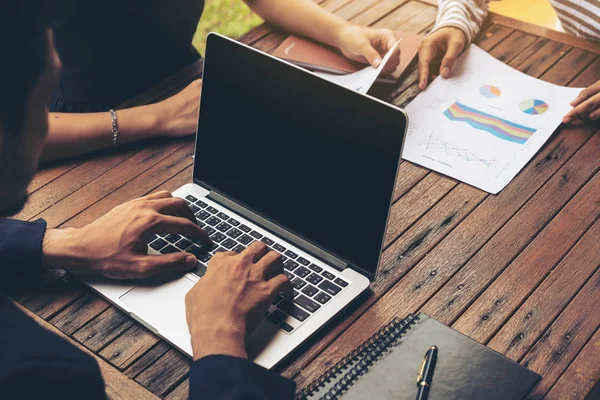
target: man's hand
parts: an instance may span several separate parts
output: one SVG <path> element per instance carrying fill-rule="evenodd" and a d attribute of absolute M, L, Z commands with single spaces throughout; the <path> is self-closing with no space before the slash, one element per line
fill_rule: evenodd
<path fill-rule="evenodd" d="M 353 25 L 349 25 L 340 30 L 339 37 L 339 42 L 338 46 L 341 52 L 349 59 L 363 63 L 367 63 L 374 67 L 378 67 L 386 53 L 391 49 L 398 40 L 393 31 L 385 29 L 375 29 Z M 383 71 L 386 73 L 391 73 L 396 69 L 400 62 L 400 48 L 398 46 L 386 64 Z"/>
<path fill-rule="evenodd" d="M 164 255 L 147 255 L 147 244 L 156 233 L 170 233 L 183 234 L 192 239 L 207 244 L 211 242 L 207 234 L 196 225 L 195 217 L 183 199 L 173 197 L 165 190 L 120 205 L 94 222 L 80 229 L 59 229 L 47 231 L 43 243 L 43 264 L 48 268 L 58 268 L 73 271 L 93 272 L 113 279 L 131 279 L 144 278 L 165 273 L 189 270 L 196 265 L 196 258 L 191 254 L 181 252 Z"/>
<path fill-rule="evenodd" d="M 163 135 L 174 137 L 190 135 L 195 133 L 197 128 L 202 80 L 195 80 L 180 92 L 158 103 L 150 105 L 153 114 L 158 122 L 158 126 L 157 131 L 153 133 Z"/>
<path fill-rule="evenodd" d="M 283 273 L 282 256 L 268 248 L 263 242 L 254 242 L 243 253 L 227 252 L 217 253 L 210 261 L 205 275 L 187 294 L 185 299 L 187 320 L 191 335 L 194 359 L 196 360 L 208 355 L 222 354 L 246 358 L 245 339 L 258 325 L 275 296 L 281 293 L 287 297 L 293 296 L 293 288 L 287 277 Z"/>
<path fill-rule="evenodd" d="M 424 39 L 421 44 L 419 50 L 419 87 L 422 91 L 428 86 L 430 76 L 439 74 L 444 78 L 450 77 L 455 61 L 465 47 L 467 42 L 467 38 L 463 31 L 457 28 L 451 27 L 445 27 L 436 31 Z"/>
<path fill-rule="evenodd" d="M 576 118 L 593 121 L 600 119 L 600 80 L 582 91 L 569 105 L 575 107 L 563 117 L 563 123 L 569 123 Z"/>

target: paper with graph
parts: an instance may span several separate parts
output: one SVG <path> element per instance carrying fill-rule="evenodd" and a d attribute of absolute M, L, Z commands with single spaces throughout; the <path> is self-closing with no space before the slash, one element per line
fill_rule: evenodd
<path fill-rule="evenodd" d="M 457 61 L 451 79 L 438 78 L 405 109 L 410 120 L 403 154 L 403 158 L 462 181 L 491 193 L 497 193 L 505 187 L 538 151 L 560 124 L 563 116 L 571 108 L 569 104 L 582 89 L 561 87 L 530 77 L 497 60 L 473 44 Z"/>

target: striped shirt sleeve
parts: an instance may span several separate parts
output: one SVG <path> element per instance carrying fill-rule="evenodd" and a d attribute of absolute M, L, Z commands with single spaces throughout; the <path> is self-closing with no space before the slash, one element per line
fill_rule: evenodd
<path fill-rule="evenodd" d="M 488 13 L 488 5 L 491 0 L 438 0 L 438 12 L 435 25 L 431 32 L 432 33 L 444 27 L 454 27 L 462 30 L 465 34 L 470 44 L 479 31 Z"/>

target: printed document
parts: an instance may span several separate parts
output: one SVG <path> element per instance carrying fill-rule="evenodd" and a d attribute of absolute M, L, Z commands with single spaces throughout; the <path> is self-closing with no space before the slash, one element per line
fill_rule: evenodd
<path fill-rule="evenodd" d="M 562 117 L 572 108 L 569 104 L 583 88 L 566 88 L 538 80 L 516 70 L 499 61 L 475 45 L 471 45 L 456 62 L 451 79 L 437 78 L 405 108 L 409 118 L 408 132 L 403 153 L 403 158 L 494 194 L 503 189 L 539 150 L 561 123 Z"/>

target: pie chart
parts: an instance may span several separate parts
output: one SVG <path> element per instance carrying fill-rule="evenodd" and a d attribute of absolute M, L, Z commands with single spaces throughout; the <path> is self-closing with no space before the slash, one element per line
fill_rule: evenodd
<path fill-rule="evenodd" d="M 523 112 L 527 114 L 536 115 L 545 113 L 549 109 L 549 105 L 545 102 L 541 100 L 535 99 L 529 99 L 522 101 L 519 105 L 519 109 Z"/>
<path fill-rule="evenodd" d="M 500 89 L 494 86 L 490 85 L 485 85 L 487 86 L 482 86 L 479 91 L 484 97 L 489 98 L 493 98 L 497 97 L 501 95 L 501 93 Z"/>

